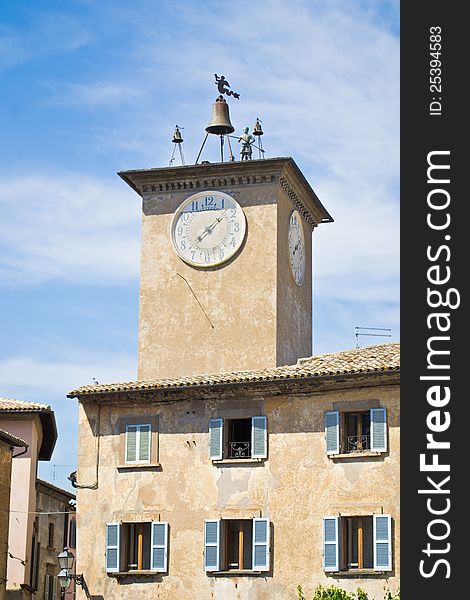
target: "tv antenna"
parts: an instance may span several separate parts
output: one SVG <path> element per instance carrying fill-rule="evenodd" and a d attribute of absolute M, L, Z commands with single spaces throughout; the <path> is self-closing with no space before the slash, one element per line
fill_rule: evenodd
<path fill-rule="evenodd" d="M 390 328 L 366 327 L 355 326 L 356 349 L 359 348 L 359 336 L 385 337 L 392 337 L 390 333 L 370 333 L 373 331 L 390 332 L 393 330 Z"/>

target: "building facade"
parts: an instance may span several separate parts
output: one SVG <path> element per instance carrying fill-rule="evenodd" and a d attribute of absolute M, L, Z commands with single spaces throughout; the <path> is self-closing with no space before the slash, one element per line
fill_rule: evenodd
<path fill-rule="evenodd" d="M 0 428 L 25 441 L 28 447 L 26 452 L 19 454 L 12 460 L 10 507 L 6 594 L 8 600 L 20 600 L 32 598 L 37 590 L 37 563 L 35 559 L 35 550 L 37 543 L 34 529 L 36 506 L 36 485 L 38 460 L 50 460 L 57 438 L 57 432 L 54 414 L 50 406 L 44 404 L 20 401 L 15 399 L 0 398 Z"/>
<path fill-rule="evenodd" d="M 382 599 L 384 586 L 397 589 L 399 572 L 399 347 L 392 344 L 312 358 L 291 367 L 227 374 L 210 378 L 188 378 L 81 388 L 73 393 L 80 399 L 80 426 L 78 483 L 84 487 L 78 490 L 79 571 L 85 573 L 90 593 L 115 598 L 177 598 L 263 600 L 294 598 L 299 583 L 309 595 L 317 584 L 335 583 L 353 591 L 360 586 L 373 598 Z"/>
<path fill-rule="evenodd" d="M 8 546 L 9 521 L 10 509 L 11 477 L 12 460 L 14 451 L 18 455 L 27 451 L 28 446 L 26 442 L 12 435 L 6 431 L 0 429 L 0 600 L 5 600 L 6 596 L 7 570 Z"/>
<path fill-rule="evenodd" d="M 283 600 L 295 597 L 299 583 L 309 596 L 317 585 L 333 583 L 352 591 L 361 586 L 371 599 L 382 600 L 386 586 L 395 591 L 399 584 L 399 345 L 391 344 L 312 357 L 312 235 L 317 225 L 333 221 L 291 157 L 122 172 L 120 176 L 142 197 L 142 235 L 138 378 L 136 382 L 83 386 L 68 394 L 80 402 L 77 479 L 78 572 L 84 575 L 90 595 L 116 599 L 173 598 L 208 600 Z"/>
<path fill-rule="evenodd" d="M 35 577 L 36 597 L 45 600 L 58 600 L 62 596 L 73 598 L 74 582 L 63 594 L 58 582 L 58 554 L 68 547 L 75 555 L 75 537 L 73 533 L 75 526 L 75 495 L 48 482 L 38 479 L 36 483 L 36 516 L 33 526 L 36 545 L 34 559 L 37 566 L 37 573 Z"/>

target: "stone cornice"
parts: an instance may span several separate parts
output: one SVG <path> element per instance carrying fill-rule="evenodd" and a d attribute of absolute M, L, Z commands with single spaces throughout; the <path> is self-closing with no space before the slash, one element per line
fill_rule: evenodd
<path fill-rule="evenodd" d="M 260 184 L 278 184 L 284 191 L 312 228 L 322 222 L 329 222 L 333 220 L 324 207 L 292 158 L 273 158 L 248 161 L 239 161 L 136 170 L 118 172 L 118 175 L 141 196 L 145 194 L 154 192 L 158 193 L 175 192 L 187 190 L 191 192 L 211 188 L 222 188 Z"/>

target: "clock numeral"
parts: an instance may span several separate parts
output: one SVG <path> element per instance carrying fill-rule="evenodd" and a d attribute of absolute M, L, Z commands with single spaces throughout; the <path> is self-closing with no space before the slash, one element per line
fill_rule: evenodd
<path fill-rule="evenodd" d="M 211 208 L 214 204 L 214 200 L 213 196 L 206 196 L 205 199 L 205 205 L 207 206 L 211 206 Z"/>
<path fill-rule="evenodd" d="M 182 241 L 181 239 L 180 246 L 182 250 L 186 250 L 186 241 L 183 239 Z"/>
<path fill-rule="evenodd" d="M 219 260 L 223 260 L 224 256 L 224 252 L 221 250 L 219 253 Z"/>
<path fill-rule="evenodd" d="M 191 206 L 191 210 L 194 211 L 198 211 L 198 202 L 197 200 L 193 200 Z"/>
<path fill-rule="evenodd" d="M 181 236 L 183 232 L 183 228 L 181 225 L 177 227 L 177 235 L 180 236 Z"/>

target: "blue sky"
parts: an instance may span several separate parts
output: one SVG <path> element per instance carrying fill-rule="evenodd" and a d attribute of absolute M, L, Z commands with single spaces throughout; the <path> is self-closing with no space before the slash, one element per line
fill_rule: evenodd
<path fill-rule="evenodd" d="M 0 396 L 48 403 L 55 409 L 60 437 L 51 462 L 40 465 L 40 476 L 68 489 L 67 475 L 76 466 L 77 402 L 66 398 L 66 392 L 95 378 L 101 383 L 136 379 L 140 225 L 140 198 L 115 175 L 118 170 L 167 166 L 173 150 L 171 139 L 175 123 L 183 127 L 185 159 L 189 164 L 196 158 L 217 92 L 212 74 L 224 74 L 241 98 L 230 102 L 231 117 L 238 133 L 258 117 L 263 120 L 265 156 L 293 156 L 336 223 L 320 226 L 314 233 L 315 354 L 354 347 L 354 326 L 392 327 L 392 340 L 399 340 L 399 6 L 393 0 L 277 0 L 258 2 L 136 0 L 0 1 L 0 212 Z M 217 144 L 208 144 L 204 159 L 217 161 Z M 362 337 L 361 346 L 391 340 Z"/>

